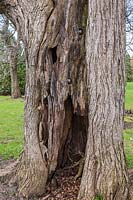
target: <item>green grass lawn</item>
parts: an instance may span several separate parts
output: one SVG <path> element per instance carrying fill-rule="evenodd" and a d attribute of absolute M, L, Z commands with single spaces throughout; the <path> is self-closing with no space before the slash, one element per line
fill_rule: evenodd
<path fill-rule="evenodd" d="M 133 129 L 131 130 L 124 130 L 124 144 L 126 156 L 127 164 L 129 168 L 133 168 Z"/>
<path fill-rule="evenodd" d="M 128 82 L 126 85 L 126 92 L 125 101 L 125 105 L 126 109 L 130 109 L 133 110 L 133 82 Z"/>
<path fill-rule="evenodd" d="M 6 159 L 13 157 L 15 158 L 19 156 L 21 149 L 22 151 L 23 141 L 23 110 L 24 104 L 22 99 L 14 100 L 10 98 L 12 97 L 6 96 L 0 96 L 0 156 L 1 156 Z"/>
<path fill-rule="evenodd" d="M 14 100 L 10 98 L 12 97 L 6 96 L 0 96 L 0 156 L 4 158 L 4 159 L 8 159 L 12 157 L 16 159 L 19 155 L 22 149 L 23 145 L 23 113 L 24 103 L 22 99 Z M 133 168 L 133 129 L 131 130 L 124 130 L 124 143 L 126 155 L 127 162 L 129 168 Z M 132 109 L 133 111 L 133 82 L 129 83 L 127 83 L 126 92 L 126 109 Z M 128 122 L 133 122 L 133 118 L 129 117 L 125 117 Z"/>
<path fill-rule="evenodd" d="M 129 168 L 133 168 L 133 129 L 129 130 L 124 130 L 124 142 L 126 157 L 127 163 Z M 131 110 L 133 110 L 133 82 L 128 82 L 126 85 L 126 89 L 125 104 L 126 109 Z M 127 116 L 125 118 L 126 123 L 127 122 L 132 122 L 133 124 L 133 117 Z"/>

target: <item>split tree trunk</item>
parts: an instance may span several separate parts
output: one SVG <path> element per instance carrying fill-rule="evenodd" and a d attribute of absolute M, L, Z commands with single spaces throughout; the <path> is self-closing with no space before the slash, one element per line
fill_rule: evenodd
<path fill-rule="evenodd" d="M 101 1 L 89 0 L 88 11 L 88 22 L 86 44 L 87 54 L 86 58 L 87 58 L 88 77 L 89 95 L 90 96 L 89 103 L 89 113 L 88 117 L 89 121 L 88 136 L 88 140 L 86 148 L 86 154 L 85 163 L 78 200 L 92 200 L 97 196 L 101 197 L 105 200 L 128 200 L 128 177 L 126 168 L 122 134 L 123 128 L 124 104 L 125 76 L 125 63 L 124 65 L 125 49 L 125 1 L 123 0 L 109 1 L 111 0 Z"/>
<path fill-rule="evenodd" d="M 25 108 L 25 142 L 24 151 L 18 171 L 19 192 L 24 196 L 40 195 L 45 191 L 45 187 L 48 177 L 52 176 L 56 168 L 63 166 L 70 163 L 69 158 L 69 151 L 75 159 L 77 152 L 83 152 L 85 151 L 87 127 L 87 100 L 85 50 L 85 41 L 86 21 L 87 17 L 86 13 L 87 9 L 87 5 L 86 0 L 65 0 L 27 1 L 22 1 L 11 1 L 11 6 L 9 2 L 1 5 L 1 9 L 8 11 L 4 13 L 16 24 L 17 28 L 21 33 L 25 47 L 27 67 L 26 99 Z M 75 135 L 76 137 L 76 145 L 75 142 Z"/>
<path fill-rule="evenodd" d="M 128 180 L 125 163 L 122 140 L 122 130 L 124 83 L 123 65 L 124 51 L 124 28 L 122 25 L 123 19 L 124 5 L 122 0 L 113 2 L 99 0 L 101 2 L 89 1 L 89 16 L 87 33 L 87 56 L 88 72 L 87 74 L 85 59 L 85 38 L 87 7 L 87 0 L 66 0 L 26 1 L 2 0 L 0 3 L 0 11 L 5 13 L 16 24 L 17 28 L 21 33 L 25 47 L 27 67 L 26 102 L 25 107 L 25 142 L 24 151 L 18 171 L 19 192 L 25 196 L 39 195 L 43 193 L 48 179 L 53 174 L 57 167 L 63 166 L 69 162 L 67 148 L 73 156 L 79 151 L 84 152 L 86 141 L 88 106 L 88 96 L 90 97 L 89 116 L 88 142 L 86 150 L 86 159 L 79 197 L 79 199 L 90 200 L 94 198 L 97 193 L 102 194 L 104 199 L 108 200 L 115 199 L 127 199 L 128 189 L 127 184 Z M 86 86 L 87 78 L 90 91 L 89 96 Z"/>

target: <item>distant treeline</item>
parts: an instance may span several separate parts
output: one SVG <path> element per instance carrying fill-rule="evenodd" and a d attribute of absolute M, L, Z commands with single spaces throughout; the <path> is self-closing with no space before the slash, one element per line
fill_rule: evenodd
<path fill-rule="evenodd" d="M 126 56 L 126 81 L 128 82 L 132 82 L 133 80 L 133 57 L 132 59 L 128 53 Z"/>

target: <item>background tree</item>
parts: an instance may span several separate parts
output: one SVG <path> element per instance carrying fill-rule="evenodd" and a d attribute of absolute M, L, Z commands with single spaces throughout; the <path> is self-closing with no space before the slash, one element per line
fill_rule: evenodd
<path fill-rule="evenodd" d="M 126 46 L 127 54 L 133 54 L 133 1 L 131 0 L 126 0 Z"/>
<path fill-rule="evenodd" d="M 10 71 L 9 64 L 7 60 L 8 60 L 7 55 L 5 51 L 5 48 L 2 40 L 0 40 L 0 95 L 6 95 L 11 94 L 11 86 Z"/>
<path fill-rule="evenodd" d="M 18 79 L 17 66 L 17 61 L 19 45 L 19 41 L 16 40 L 14 36 L 15 30 L 14 26 L 13 29 L 13 31 L 14 33 L 11 32 L 11 29 L 9 21 L 6 17 L 2 17 L 1 15 L 2 21 L 2 25 L 0 33 L 1 33 L 1 39 L 4 43 L 4 48 L 6 49 L 6 53 L 8 58 L 7 64 L 8 62 L 10 67 L 11 85 L 11 94 L 12 98 L 17 98 L 21 96 L 20 91 Z"/>
<path fill-rule="evenodd" d="M 11 84 L 10 67 L 10 60 L 8 55 L 9 51 L 8 50 L 8 46 L 6 47 L 4 40 L 3 38 L 2 40 L 3 35 L 1 32 L 0 43 L 0 95 L 11 95 Z M 22 44 L 21 41 L 18 49 L 17 52 L 17 73 L 19 85 L 20 91 L 20 92 L 23 96 L 25 92 L 25 62 L 24 49 Z M 9 37 L 10 41 L 14 41 L 12 43 L 17 39 L 17 34 L 13 25 L 10 21 L 9 23 L 8 32 L 7 34 L 10 38 Z M 0 24 L 1 30 L 4 25 L 6 17 L 5 17 L 1 15 L 0 20 Z M 16 44 L 17 43 L 13 44 L 16 45 Z"/>
<path fill-rule="evenodd" d="M 126 54 L 126 81 L 131 82 L 129 81 L 133 81 L 133 69 L 131 65 L 131 59 L 132 59 L 129 54 Z"/>

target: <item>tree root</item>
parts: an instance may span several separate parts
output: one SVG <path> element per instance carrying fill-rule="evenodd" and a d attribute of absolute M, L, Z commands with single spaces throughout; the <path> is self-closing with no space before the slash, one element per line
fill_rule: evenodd
<path fill-rule="evenodd" d="M 45 188 L 48 176 L 48 170 L 45 166 L 43 161 L 41 160 L 27 160 L 26 157 L 23 157 L 17 170 L 17 175 L 16 173 L 17 178 L 19 194 L 21 196 L 28 198 L 28 197 L 39 196 L 45 193 Z"/>
<path fill-rule="evenodd" d="M 85 158 L 83 157 L 78 161 L 76 162 L 72 165 L 64 168 L 64 170 L 66 170 L 74 168 L 78 166 L 79 166 L 78 169 L 78 171 L 75 177 L 75 180 L 77 180 L 80 176 L 81 178 L 83 170 Z"/>
<path fill-rule="evenodd" d="M 79 165 L 78 172 L 75 177 L 75 181 L 76 180 L 80 177 L 82 176 L 84 166 L 85 158 L 81 158 L 79 162 Z"/>
<path fill-rule="evenodd" d="M 9 182 L 9 180 L 12 182 L 16 181 L 15 180 L 15 176 L 17 168 L 19 161 L 20 160 L 18 160 L 14 162 L 9 165 L 5 168 L 0 170 L 0 181 L 3 182 Z"/>

